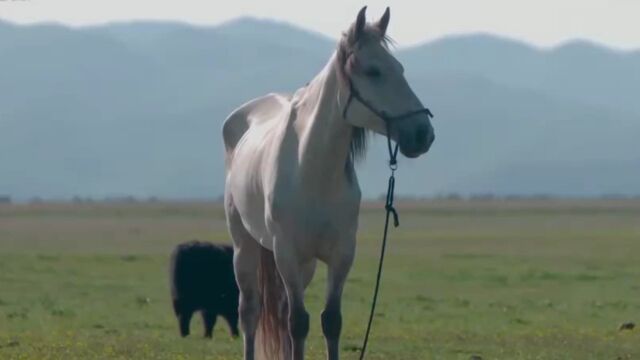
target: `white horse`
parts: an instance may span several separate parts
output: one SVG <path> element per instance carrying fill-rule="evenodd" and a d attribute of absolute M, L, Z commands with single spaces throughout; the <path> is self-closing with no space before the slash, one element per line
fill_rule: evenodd
<path fill-rule="evenodd" d="M 353 164 L 365 152 L 365 129 L 388 136 L 396 142 L 405 156 L 413 158 L 427 152 L 435 137 L 428 114 L 405 80 L 402 65 L 388 52 L 386 32 L 390 16 L 388 8 L 380 20 L 372 25 L 365 22 L 365 6 L 359 13 L 355 22 L 341 39 L 337 49 L 324 68 L 309 84 L 290 95 L 272 94 L 250 101 L 234 111 L 224 122 L 223 134 L 226 151 L 226 175 L 225 208 L 228 226 L 235 248 L 234 266 L 240 291 L 239 315 L 244 338 L 244 359 L 253 360 L 256 354 L 273 359 L 303 359 L 305 339 L 309 329 L 309 317 L 304 304 L 304 292 L 313 276 L 318 258 L 328 266 L 328 280 L 325 306 L 321 315 L 322 329 L 326 342 L 328 360 L 338 359 L 341 327 L 341 298 L 346 278 L 353 261 L 361 195 Z"/>

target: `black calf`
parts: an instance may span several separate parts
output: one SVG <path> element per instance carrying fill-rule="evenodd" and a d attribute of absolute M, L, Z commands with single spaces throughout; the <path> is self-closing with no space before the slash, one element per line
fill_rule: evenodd
<path fill-rule="evenodd" d="M 191 318 L 194 312 L 200 311 L 203 319 L 205 337 L 210 338 L 218 315 L 224 317 L 229 325 L 232 337 L 238 336 L 238 300 L 239 292 L 234 278 L 233 261 L 233 249 L 229 246 L 196 241 L 190 241 L 177 246 L 172 253 L 170 273 L 171 279 L 171 292 L 174 310 L 179 323 L 180 333 L 183 337 L 189 335 L 189 327 Z"/>

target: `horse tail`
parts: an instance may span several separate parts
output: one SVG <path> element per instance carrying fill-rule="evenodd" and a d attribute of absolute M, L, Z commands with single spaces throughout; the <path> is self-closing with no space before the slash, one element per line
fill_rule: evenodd
<path fill-rule="evenodd" d="M 291 343 L 288 330 L 288 304 L 284 285 L 276 266 L 273 252 L 261 247 L 259 271 L 259 281 L 261 308 L 259 322 L 256 339 L 256 352 L 259 358 L 268 359 L 287 359 L 291 358 Z"/>

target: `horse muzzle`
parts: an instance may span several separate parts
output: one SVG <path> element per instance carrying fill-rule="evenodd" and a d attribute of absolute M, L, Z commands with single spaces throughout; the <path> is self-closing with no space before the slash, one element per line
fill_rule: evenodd
<path fill-rule="evenodd" d="M 397 139 L 401 153 L 408 158 L 415 158 L 425 153 L 429 150 L 435 139 L 435 133 L 433 127 L 427 122 L 421 122 L 416 126 L 404 129 L 399 129 L 398 134 L 398 139 Z"/>

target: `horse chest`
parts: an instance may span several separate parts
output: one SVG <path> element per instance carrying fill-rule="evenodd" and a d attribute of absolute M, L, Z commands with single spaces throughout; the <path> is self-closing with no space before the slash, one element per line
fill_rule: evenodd
<path fill-rule="evenodd" d="M 340 216 L 336 212 L 337 209 L 331 209 L 320 206 L 316 207 L 312 206 L 306 212 L 298 214 L 296 221 L 300 231 L 302 231 L 308 237 L 315 240 L 322 240 L 336 237 L 339 233 L 341 226 Z"/>
<path fill-rule="evenodd" d="M 357 211 L 358 205 L 344 199 L 339 200 L 312 198 L 300 196 L 291 196 L 291 201 L 286 204 L 280 204 L 281 208 L 273 211 L 280 213 L 274 221 L 279 222 L 280 228 L 285 232 L 289 232 L 280 235 L 295 237 L 297 242 L 314 243 L 323 243 L 330 242 L 335 239 L 343 238 L 354 232 L 357 221 Z"/>

